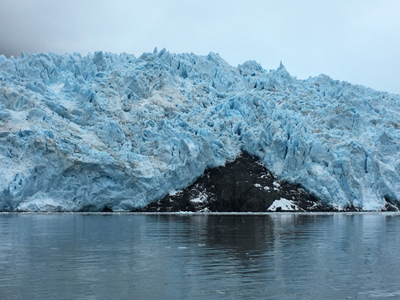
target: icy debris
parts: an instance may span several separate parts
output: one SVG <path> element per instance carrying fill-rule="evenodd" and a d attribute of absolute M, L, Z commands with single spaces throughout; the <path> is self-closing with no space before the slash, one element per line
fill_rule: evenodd
<path fill-rule="evenodd" d="M 301 211 L 303 210 L 291 201 L 287 199 L 283 198 L 282 198 L 278 200 L 275 200 L 272 204 L 267 210 L 270 211 Z"/>
<path fill-rule="evenodd" d="M 198 195 L 196 198 L 190 199 L 190 202 L 195 203 L 203 203 L 207 201 L 208 199 L 208 197 L 206 193 L 204 192 L 199 194 Z"/>
<path fill-rule="evenodd" d="M 181 191 L 179 191 L 173 190 L 169 192 L 170 197 L 171 196 L 175 196 L 183 192 Z"/>

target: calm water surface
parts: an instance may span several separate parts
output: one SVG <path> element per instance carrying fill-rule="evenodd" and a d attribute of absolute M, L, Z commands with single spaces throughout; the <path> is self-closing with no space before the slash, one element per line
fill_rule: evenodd
<path fill-rule="evenodd" d="M 311 215 L 289 214 L 251 215 L 186 215 L 94 214 L 0 214 L 0 299 L 344 299 L 400 299 L 400 214 L 337 214 Z"/>

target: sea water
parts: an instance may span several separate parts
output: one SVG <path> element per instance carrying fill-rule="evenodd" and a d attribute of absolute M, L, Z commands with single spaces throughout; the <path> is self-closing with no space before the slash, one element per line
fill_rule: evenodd
<path fill-rule="evenodd" d="M 0 214 L 0 299 L 272 299 L 400 299 L 400 215 L 380 213 L 372 214 L 294 214 L 278 213 L 261 215 L 247 214 L 242 215 L 150 214 Z"/>

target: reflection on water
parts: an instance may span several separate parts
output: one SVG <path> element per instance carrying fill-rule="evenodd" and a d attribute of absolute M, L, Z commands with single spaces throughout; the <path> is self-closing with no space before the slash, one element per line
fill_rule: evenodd
<path fill-rule="evenodd" d="M 0 214 L 0 299 L 360 299 L 377 298 L 400 299 L 400 260 L 398 250 L 400 246 L 400 215 L 384 214 L 336 214 L 310 215 L 288 214 L 249 215 L 158 215 L 114 214 L 110 215 L 92 214 Z"/>

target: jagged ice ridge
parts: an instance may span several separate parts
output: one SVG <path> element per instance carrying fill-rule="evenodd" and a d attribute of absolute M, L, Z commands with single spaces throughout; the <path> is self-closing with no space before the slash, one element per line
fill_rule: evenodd
<path fill-rule="evenodd" d="M 324 75 L 300 81 L 290 75 L 281 64 L 278 69 L 267 71 L 254 61 L 248 61 L 237 67 L 232 67 L 216 54 L 201 56 L 190 54 L 171 54 L 164 49 L 159 52 L 155 49 L 154 53 L 145 53 L 137 59 L 134 55 L 97 52 L 83 57 L 79 54 L 23 54 L 18 58 L 0 56 L 0 211 L 61 211 L 100 210 L 106 206 L 115 211 L 122 211 L 142 207 L 172 191 L 183 189 L 203 174 L 205 169 L 224 165 L 228 161 L 232 161 L 243 151 L 259 157 L 265 166 L 281 179 L 300 184 L 319 199 L 340 209 L 351 205 L 364 210 L 381 210 L 385 205 L 385 199 L 400 201 L 400 96 L 334 80 Z"/>

